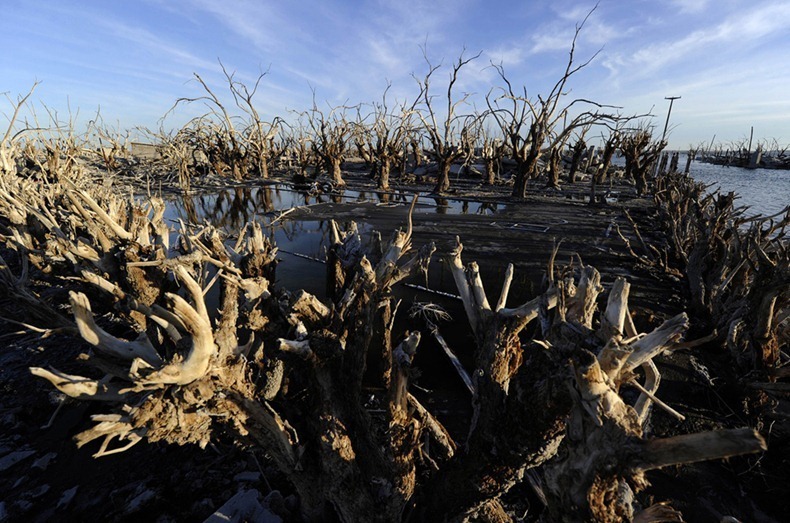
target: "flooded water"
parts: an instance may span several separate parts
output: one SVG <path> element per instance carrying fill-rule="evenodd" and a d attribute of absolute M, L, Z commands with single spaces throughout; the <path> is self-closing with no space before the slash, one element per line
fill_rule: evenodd
<path fill-rule="evenodd" d="M 786 170 L 764 169 L 747 169 L 738 167 L 717 165 L 694 161 L 690 167 L 690 175 L 696 180 L 710 186 L 709 191 L 719 190 L 723 193 L 735 192 L 739 197 L 736 201 L 737 206 L 748 206 L 747 215 L 751 216 L 759 214 L 766 216 L 775 214 L 781 211 L 790 204 L 790 171 Z M 685 167 L 687 155 L 681 152 L 678 164 L 681 170 Z M 624 167 L 624 158 L 613 158 L 613 165 Z"/>
<path fill-rule="evenodd" d="M 349 190 L 334 194 L 317 194 L 309 190 L 297 190 L 282 183 L 256 187 L 235 187 L 171 201 L 165 217 L 173 223 L 211 224 L 227 233 L 232 240 L 247 222 L 255 220 L 263 224 L 275 224 L 268 230 L 280 250 L 282 263 L 278 267 L 276 284 L 288 288 L 301 288 L 320 296 L 325 292 L 324 270 L 319 260 L 324 260 L 329 243 L 329 223 L 325 220 L 302 218 L 298 220 L 277 219 L 290 209 L 325 203 L 364 204 L 369 210 L 371 205 L 383 208 L 409 205 L 414 194 L 405 192 L 390 194 Z M 735 191 L 740 197 L 737 204 L 748 206 L 747 214 L 773 215 L 790 204 L 790 171 L 758 169 L 752 170 L 693 162 L 690 173 L 693 178 L 723 192 Z M 492 217 L 491 225 L 510 213 L 508 205 L 503 203 L 489 203 L 422 195 L 415 209 L 415 215 L 472 215 Z M 437 262 L 428 275 L 428 287 L 439 291 L 455 293 L 454 284 L 447 268 Z M 484 278 L 500 281 L 508 260 L 486 259 L 480 268 Z M 363 219 L 358 225 L 364 241 L 368 238 L 372 229 Z M 545 232 L 545 223 L 533 231 L 529 223 L 518 223 L 529 232 Z M 530 283 L 519 298 L 530 298 L 534 288 Z M 382 230 L 385 242 L 391 231 Z M 685 166 L 685 155 L 681 155 L 679 164 Z"/>
<path fill-rule="evenodd" d="M 383 207 L 411 205 L 412 193 L 387 194 L 347 190 L 337 194 L 314 194 L 309 191 L 300 191 L 285 185 L 269 185 L 258 187 L 237 187 L 200 194 L 171 201 L 164 218 L 176 226 L 181 221 L 188 224 L 202 224 L 209 223 L 224 231 L 232 241 L 244 225 L 253 219 L 264 225 L 274 223 L 268 230 L 279 250 L 282 262 L 277 269 L 277 285 L 293 289 L 300 288 L 322 297 L 325 291 L 325 270 L 320 264 L 325 258 L 330 239 L 329 221 L 323 220 L 290 220 L 277 218 L 293 208 L 325 203 L 370 204 Z M 500 208 L 501 204 L 432 197 L 423 194 L 415 207 L 415 214 L 462 214 L 493 215 Z M 443 271 L 431 271 L 428 283 L 432 288 L 446 292 L 455 292 L 451 276 Z M 362 221 L 357 223 L 363 241 L 369 241 L 372 227 Z M 390 231 L 381 231 L 386 241 Z"/>
<path fill-rule="evenodd" d="M 237 230 L 250 220 L 268 215 L 273 217 L 294 207 L 307 206 L 322 203 L 371 203 L 382 206 L 411 204 L 412 192 L 381 193 L 373 191 L 368 192 L 348 190 L 335 194 L 315 194 L 310 191 L 296 190 L 286 185 L 277 184 L 258 187 L 239 187 L 220 190 L 209 193 L 196 194 L 188 199 L 181 199 L 174 202 L 164 218 L 199 224 L 207 222 L 227 232 Z M 415 213 L 458 214 L 494 214 L 498 204 L 422 195 L 415 209 Z"/>
<path fill-rule="evenodd" d="M 736 192 L 739 197 L 735 204 L 749 206 L 748 215 L 760 214 L 765 215 L 772 215 L 781 211 L 790 204 L 790 171 L 784 170 L 762 169 L 755 169 L 751 170 L 737 167 L 715 165 L 699 162 L 695 162 L 691 164 L 690 173 L 695 180 L 711 185 L 711 190 L 718 189 L 723 192 Z M 685 165 L 685 157 L 681 155 L 680 165 Z"/>

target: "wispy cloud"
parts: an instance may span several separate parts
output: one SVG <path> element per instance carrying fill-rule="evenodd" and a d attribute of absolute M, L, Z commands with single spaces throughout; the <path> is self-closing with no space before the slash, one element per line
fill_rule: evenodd
<path fill-rule="evenodd" d="M 639 70 L 642 75 L 650 74 L 669 64 L 683 61 L 694 55 L 704 59 L 704 54 L 711 51 L 715 54 L 727 53 L 725 49 L 715 47 L 724 44 L 736 44 L 741 48 L 779 31 L 790 32 L 787 22 L 790 18 L 790 3 L 782 2 L 768 4 L 745 12 L 739 11 L 713 27 L 694 31 L 678 40 L 651 44 L 635 52 L 630 58 L 621 62 Z"/>
<path fill-rule="evenodd" d="M 501 47 L 485 52 L 488 61 L 498 65 L 500 64 L 505 67 L 521 64 L 526 59 L 526 49 L 521 46 L 512 46 L 510 47 Z"/>
<path fill-rule="evenodd" d="M 160 37 L 148 30 L 139 27 L 135 27 L 114 19 L 101 18 L 96 21 L 97 26 L 102 28 L 115 37 L 121 38 L 126 40 L 135 46 L 146 49 L 161 56 L 183 65 L 190 67 L 196 70 L 207 69 L 214 69 L 217 63 L 208 61 L 189 52 L 172 42 Z"/>
<path fill-rule="evenodd" d="M 250 44 L 255 52 L 275 52 L 278 47 L 275 28 L 282 30 L 294 30 L 294 39 L 298 36 L 305 36 L 297 34 L 297 28 L 287 27 L 283 18 L 271 3 L 253 2 L 244 0 L 235 2 L 230 6 L 224 3 L 211 0 L 188 0 L 187 3 L 190 8 L 210 14 L 222 25 Z"/>
<path fill-rule="evenodd" d="M 706 11 L 710 4 L 710 0 L 671 0 L 671 4 L 677 8 L 681 14 L 697 14 Z"/>
<path fill-rule="evenodd" d="M 628 34 L 628 29 L 617 28 L 606 21 L 602 12 L 598 9 L 593 10 L 593 6 L 577 6 L 564 9 L 556 7 L 556 18 L 538 28 L 532 38 L 533 44 L 529 52 L 536 53 L 568 50 L 578 29 L 580 29 L 577 40 L 577 44 L 601 47 Z"/>

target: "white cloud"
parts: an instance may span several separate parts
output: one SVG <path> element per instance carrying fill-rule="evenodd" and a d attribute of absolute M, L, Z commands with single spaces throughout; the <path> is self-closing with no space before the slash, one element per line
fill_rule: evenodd
<path fill-rule="evenodd" d="M 578 28 L 577 46 L 586 45 L 601 47 L 627 35 L 631 31 L 627 28 L 618 28 L 604 21 L 604 15 L 600 8 L 593 10 L 593 6 L 583 6 L 569 7 L 564 9 L 560 6 L 552 6 L 556 10 L 557 18 L 541 25 L 532 37 L 532 45 L 530 52 L 534 54 L 545 52 L 568 50 Z"/>
<path fill-rule="evenodd" d="M 484 52 L 489 61 L 497 65 L 501 64 L 505 67 L 517 65 L 521 64 L 525 59 L 525 49 L 521 46 L 512 46 L 510 47 L 502 47 L 489 51 Z"/>
<path fill-rule="evenodd" d="M 242 2 L 230 9 L 223 3 L 210 0 L 193 0 L 196 6 L 209 13 L 243 39 L 251 43 L 256 51 L 272 52 L 277 50 L 278 42 L 276 35 L 281 31 L 285 32 L 290 24 L 285 24 L 278 14 L 261 4 L 250 4 L 246 2 Z M 304 37 L 294 27 L 293 38 Z"/>

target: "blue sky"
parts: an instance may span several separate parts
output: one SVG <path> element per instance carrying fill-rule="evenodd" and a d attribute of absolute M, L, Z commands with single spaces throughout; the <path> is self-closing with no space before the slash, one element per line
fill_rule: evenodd
<path fill-rule="evenodd" d="M 252 82 L 261 70 L 269 70 L 256 99 L 260 111 L 267 117 L 310 108 L 313 88 L 319 102 L 355 104 L 379 99 L 388 81 L 392 83 L 391 93 L 400 98 L 416 96 L 417 86 L 411 74 L 425 75 L 426 66 L 420 45 L 426 44 L 430 60 L 445 63 L 434 83 L 439 90 L 451 63 L 463 51 L 483 54 L 464 70 L 458 85 L 463 92 L 475 93 L 479 105 L 490 88 L 499 84 L 490 62 L 502 63 L 513 85 L 525 85 L 531 97 L 547 91 L 564 68 L 575 24 L 582 20 L 595 3 L 563 0 L 512 1 L 494 0 L 358 0 L 293 1 L 249 0 L 140 0 L 136 1 L 4 0 L 0 24 L 0 90 L 13 97 L 28 90 L 35 80 L 41 81 L 33 97 L 64 116 L 70 107 L 88 119 L 100 105 L 105 122 L 127 129 L 138 125 L 154 127 L 178 97 L 200 95 L 199 85 L 190 79 L 196 71 L 218 92 L 224 92 L 218 58 L 243 81 Z M 754 125 L 756 138 L 776 138 L 783 144 L 790 142 L 790 0 L 602 0 L 585 27 L 576 50 L 581 62 L 600 50 L 595 60 L 572 80 L 570 97 L 582 97 L 623 107 L 623 113 L 654 112 L 656 128 L 662 129 L 668 104 L 664 96 L 681 95 L 672 112 L 670 148 L 685 148 L 691 143 L 738 140 Z M 177 125 L 200 108 L 175 113 L 165 124 Z"/>

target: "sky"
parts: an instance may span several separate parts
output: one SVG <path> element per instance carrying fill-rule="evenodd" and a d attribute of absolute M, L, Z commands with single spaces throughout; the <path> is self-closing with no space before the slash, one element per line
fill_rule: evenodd
<path fill-rule="evenodd" d="M 320 108 L 378 101 L 389 83 L 391 99 L 408 100 L 418 95 L 415 77 L 424 77 L 430 64 L 440 65 L 432 84 L 438 96 L 445 89 L 453 60 L 481 54 L 460 71 L 457 92 L 470 94 L 468 111 L 485 108 L 485 95 L 502 84 L 491 64 L 501 64 L 510 82 L 533 98 L 548 92 L 566 67 L 575 28 L 595 6 L 595 2 L 559 0 L 300 0 L 80 0 L 2 0 L 0 23 L 0 91 L 13 100 L 40 81 L 31 99 L 40 118 L 45 106 L 62 120 L 72 114 L 86 122 L 99 109 L 105 124 L 116 129 L 174 127 L 203 112 L 202 106 L 182 107 L 161 120 L 178 98 L 201 96 L 201 88 L 192 75 L 197 72 L 216 93 L 224 97 L 228 94 L 219 61 L 239 80 L 251 86 L 261 72 L 266 72 L 254 101 L 263 118 L 286 117 L 312 107 L 313 93 Z M 668 140 L 673 150 L 714 140 L 723 144 L 748 138 L 751 125 L 756 139 L 775 139 L 783 145 L 790 143 L 790 0 L 601 0 L 581 31 L 574 54 L 578 63 L 595 58 L 569 80 L 567 102 L 577 97 L 622 107 L 621 114 L 654 114 L 650 124 L 661 134 L 669 105 L 666 96 L 682 96 L 673 104 Z M 8 116 L 11 105 L 4 96 L 0 108 Z"/>

